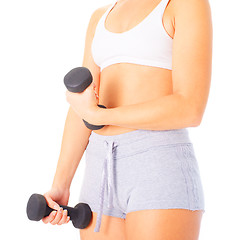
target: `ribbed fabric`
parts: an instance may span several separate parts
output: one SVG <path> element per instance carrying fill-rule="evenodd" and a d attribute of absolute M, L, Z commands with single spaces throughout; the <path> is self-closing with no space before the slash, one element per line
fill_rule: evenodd
<path fill-rule="evenodd" d="M 110 6 L 100 19 L 97 25 L 91 48 L 94 61 L 100 67 L 100 71 L 113 64 L 124 62 L 156 67 L 165 68 L 171 70 L 172 68 L 172 49 L 173 39 L 168 34 L 164 28 L 162 21 L 164 11 L 169 0 L 161 0 L 159 4 L 139 23 L 134 27 L 127 31 L 120 33 L 112 32 L 106 29 L 105 24 L 106 19 L 109 13 L 115 6 L 118 1 L 116 1 Z"/>

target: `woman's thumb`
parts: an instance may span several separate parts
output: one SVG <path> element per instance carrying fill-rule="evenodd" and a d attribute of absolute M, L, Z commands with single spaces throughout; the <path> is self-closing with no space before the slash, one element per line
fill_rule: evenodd
<path fill-rule="evenodd" d="M 58 210 L 60 207 L 56 202 L 52 200 L 52 198 L 48 195 L 50 194 L 44 194 L 45 199 L 46 197 L 47 204 L 49 207 L 55 210 Z"/>

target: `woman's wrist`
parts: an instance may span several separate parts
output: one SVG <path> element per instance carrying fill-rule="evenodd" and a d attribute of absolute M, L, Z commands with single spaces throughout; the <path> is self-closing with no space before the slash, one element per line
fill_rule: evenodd
<path fill-rule="evenodd" d="M 94 124 L 97 125 L 107 125 L 107 113 L 108 109 L 107 108 L 97 107 L 99 108 L 95 111 L 94 116 L 93 118 L 95 122 Z"/>
<path fill-rule="evenodd" d="M 66 193 L 70 194 L 70 187 L 67 187 L 63 185 L 58 185 L 52 184 L 51 189 L 51 191 L 60 192 L 58 193 L 62 192 L 60 193 L 65 193 L 68 194 Z"/>
<path fill-rule="evenodd" d="M 53 182 L 51 188 L 51 189 L 55 189 L 55 190 L 63 192 L 63 191 L 68 192 L 66 191 L 70 191 L 70 184 L 69 184 L 62 182 Z"/>
<path fill-rule="evenodd" d="M 72 180 L 67 178 L 69 177 L 65 176 L 67 175 L 63 173 L 62 176 L 58 174 L 56 174 L 53 181 L 52 186 L 53 189 L 65 190 L 65 191 L 70 189 L 71 181 Z"/>
<path fill-rule="evenodd" d="M 106 115 L 107 115 L 106 113 L 107 109 L 100 107 L 97 105 L 91 109 L 88 115 L 88 119 L 84 119 L 89 123 L 95 125 L 106 125 Z"/>

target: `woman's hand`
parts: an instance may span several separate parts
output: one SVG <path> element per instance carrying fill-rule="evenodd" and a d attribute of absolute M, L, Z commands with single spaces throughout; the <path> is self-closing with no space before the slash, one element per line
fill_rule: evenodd
<path fill-rule="evenodd" d="M 67 210 L 62 211 L 64 210 L 59 206 L 59 204 L 67 206 L 66 205 L 68 204 L 69 196 L 70 194 L 69 189 L 62 189 L 52 188 L 51 190 L 44 194 L 44 196 L 46 200 L 49 207 L 55 210 L 50 213 L 49 216 L 43 218 L 42 220 L 45 224 L 50 223 L 53 225 L 59 225 L 67 223 L 70 221 L 70 217 L 66 215 L 68 214 Z"/>
<path fill-rule="evenodd" d="M 66 99 L 70 104 L 73 109 L 80 117 L 86 121 L 91 124 L 95 124 L 95 119 L 97 111 L 99 111 L 100 108 L 97 106 L 98 102 L 98 96 L 96 92 L 95 91 L 95 85 L 92 83 L 90 86 L 81 93 L 73 93 L 67 90 L 66 93 Z"/>

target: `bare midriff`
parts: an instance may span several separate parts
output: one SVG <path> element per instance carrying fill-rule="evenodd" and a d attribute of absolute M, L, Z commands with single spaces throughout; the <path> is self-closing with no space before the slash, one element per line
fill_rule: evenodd
<path fill-rule="evenodd" d="M 116 63 L 118 64 L 113 64 L 104 68 L 100 74 L 99 99 L 99 104 L 106 106 L 106 108 L 113 108 L 126 105 L 136 104 L 148 101 L 172 94 L 173 90 L 172 83 L 172 71 L 168 69 L 157 67 L 135 64 L 131 63 Z M 138 129 L 133 128 L 129 128 L 112 125 L 107 125 L 102 128 L 98 130 L 94 130 L 95 133 L 102 135 L 116 135 L 136 130 Z"/>
<path fill-rule="evenodd" d="M 113 108 L 121 106 L 141 103 L 164 96 L 172 94 L 173 90 L 172 77 L 172 70 L 164 68 L 130 63 L 122 62 L 107 66 L 101 71 L 100 75 L 99 98 L 99 103 L 109 108 Z M 113 28 L 116 29 L 120 28 L 120 24 L 118 24 L 120 14 L 123 14 L 121 19 L 132 19 L 133 12 L 132 1 L 128 2 L 119 1 L 119 4 L 106 16 L 105 26 L 111 33 Z M 93 132 L 102 135 L 115 135 L 137 130 L 134 128 L 129 128 L 112 125 L 107 125 L 102 128 Z M 172 24 L 172 11 L 170 10 L 170 6 L 167 6 L 163 16 L 163 20 L 164 26 L 168 34 L 173 38 L 174 34 L 174 30 Z M 142 17 L 144 17 L 143 9 L 149 8 L 149 14 L 154 7 L 155 6 L 150 7 L 150 2 L 147 1 L 146 6 L 142 5 L 139 10 L 136 5 L 137 11 L 141 13 Z M 126 29 L 123 27 L 122 33 L 137 25 L 137 19 L 134 25 L 131 21 L 129 24 L 122 22 L 122 25 L 127 26 L 133 26 Z M 156 6 L 161 1 L 159 0 L 153 4 Z M 113 27 L 109 27 L 110 23 Z M 117 33 L 121 31 L 113 31 Z M 129 7 L 128 4 L 132 4 Z"/>

